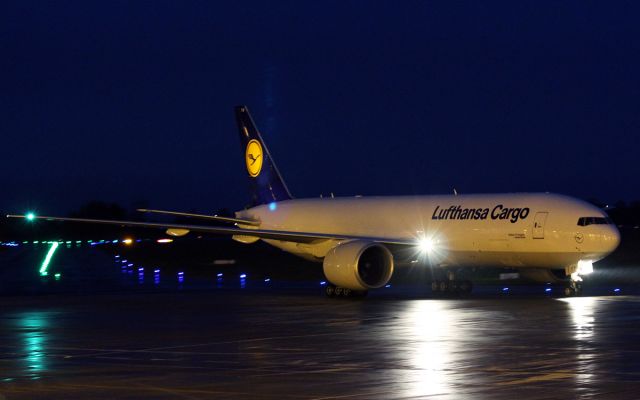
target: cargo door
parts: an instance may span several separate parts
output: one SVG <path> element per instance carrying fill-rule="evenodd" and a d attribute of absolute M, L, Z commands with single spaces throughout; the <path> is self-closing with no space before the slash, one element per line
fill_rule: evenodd
<path fill-rule="evenodd" d="M 548 212 L 537 212 L 534 219 L 533 230 L 533 239 L 544 239 L 544 228 L 548 214 Z"/>

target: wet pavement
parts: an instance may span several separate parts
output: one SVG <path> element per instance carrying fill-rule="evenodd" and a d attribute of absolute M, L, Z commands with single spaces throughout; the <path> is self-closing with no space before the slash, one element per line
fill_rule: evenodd
<path fill-rule="evenodd" d="M 148 398 L 161 399 L 244 399 L 248 398 L 309 399 L 398 399 L 419 398 L 456 399 L 563 399 L 572 398 L 637 399 L 640 388 L 640 296 L 608 296 L 561 299 L 542 296 L 478 297 L 463 299 L 432 299 L 383 293 L 364 299 L 327 299 L 312 290 L 237 290 L 82 295 L 64 294 L 0 298 L 0 399 Z"/>

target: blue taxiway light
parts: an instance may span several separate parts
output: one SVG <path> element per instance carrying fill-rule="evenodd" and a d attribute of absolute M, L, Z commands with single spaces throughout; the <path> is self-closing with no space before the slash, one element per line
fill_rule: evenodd
<path fill-rule="evenodd" d="M 321 281 L 320 284 L 322 286 L 324 286 L 328 283 L 325 281 Z"/>
<path fill-rule="evenodd" d="M 239 275 L 240 279 L 244 279 L 248 276 L 244 273 L 243 273 Z"/>
<path fill-rule="evenodd" d="M 553 290 L 551 288 L 547 288 L 546 287 L 545 292 L 550 292 Z"/>
<path fill-rule="evenodd" d="M 503 287 L 505 288 L 502 288 L 503 293 L 504 292 L 508 292 L 510 289 L 507 287 Z"/>
<path fill-rule="evenodd" d="M 387 284 L 386 286 L 385 284 L 385 288 L 390 288 L 391 286 L 391 284 Z"/>
<path fill-rule="evenodd" d="M 223 273 L 218 273 L 217 276 L 219 278 L 223 277 Z"/>
<path fill-rule="evenodd" d="M 265 280 L 264 278 L 264 282 L 269 282 L 272 280 L 270 278 L 266 278 Z"/>
<path fill-rule="evenodd" d="M 613 291 L 617 293 L 621 291 L 621 289 L 619 288 L 615 288 Z"/>

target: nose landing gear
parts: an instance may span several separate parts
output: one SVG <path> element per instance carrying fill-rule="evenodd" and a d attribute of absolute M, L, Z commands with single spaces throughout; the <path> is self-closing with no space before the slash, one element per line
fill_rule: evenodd
<path fill-rule="evenodd" d="M 572 280 L 564 287 L 563 292 L 564 296 L 569 297 L 578 296 L 582 294 L 582 287 L 581 283 L 577 281 Z"/>

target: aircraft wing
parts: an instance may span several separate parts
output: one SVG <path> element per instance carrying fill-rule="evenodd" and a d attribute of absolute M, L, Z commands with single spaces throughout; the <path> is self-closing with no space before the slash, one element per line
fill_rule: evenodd
<path fill-rule="evenodd" d="M 256 226 L 260 224 L 260 222 L 255 220 L 242 219 L 238 218 L 227 217 L 223 217 L 215 215 L 208 215 L 189 213 L 170 211 L 161 210 L 145 209 L 137 209 L 137 211 L 147 213 L 152 213 L 185 217 L 192 218 L 208 219 L 220 222 L 247 225 L 252 226 Z"/>
<path fill-rule="evenodd" d="M 63 221 L 68 222 L 87 223 L 113 225 L 125 227 L 151 228 L 167 230 L 167 229 L 184 230 L 221 235 L 237 235 L 302 243 L 311 243 L 320 240 L 364 240 L 393 245 L 416 246 L 417 242 L 413 240 L 370 237 L 346 235 L 338 235 L 322 233 L 281 231 L 277 230 L 255 229 L 246 229 L 235 227 L 209 226 L 197 225 L 172 224 L 149 222 L 126 221 L 59 217 L 39 216 L 13 215 L 9 214 L 6 218 L 18 218 L 32 220 Z"/>

